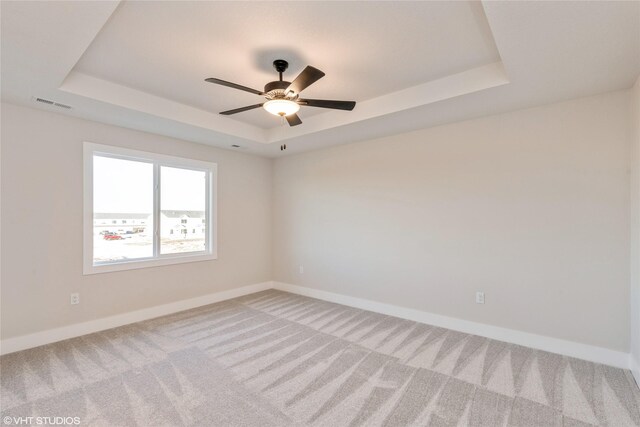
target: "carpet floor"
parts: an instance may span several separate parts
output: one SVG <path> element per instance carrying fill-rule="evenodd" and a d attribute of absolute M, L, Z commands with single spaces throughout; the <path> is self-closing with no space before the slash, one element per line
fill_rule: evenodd
<path fill-rule="evenodd" d="M 335 426 L 493 426 L 640 426 L 640 393 L 628 371 L 357 309 L 274 290 L 268 291 L 0 357 L 1 407 L 3 417 L 79 417 L 81 425 L 112 426 Z"/>

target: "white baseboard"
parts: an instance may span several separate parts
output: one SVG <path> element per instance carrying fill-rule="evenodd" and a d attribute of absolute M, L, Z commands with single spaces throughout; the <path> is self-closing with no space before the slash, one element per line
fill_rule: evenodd
<path fill-rule="evenodd" d="M 55 342 L 117 327 L 158 317 L 238 297 L 273 288 L 273 282 L 269 281 L 214 293 L 194 298 L 179 301 L 121 314 L 30 334 L 6 339 L 0 340 L 0 355 L 11 353 Z"/>
<path fill-rule="evenodd" d="M 26 335 L 0 340 L 0 355 L 6 354 L 92 333 L 158 317 L 266 290 L 271 288 L 397 317 L 525 346 L 630 370 L 640 385 L 640 363 L 628 353 L 500 327 L 435 314 L 427 312 L 295 285 L 279 282 L 265 282 L 229 290 L 112 316 Z"/>
<path fill-rule="evenodd" d="M 630 354 L 609 349 L 525 332 L 444 316 L 422 311 L 339 294 L 315 289 L 279 282 L 274 282 L 274 289 L 285 291 L 353 307 L 441 327 L 546 351 L 590 361 L 625 369 L 630 369 Z"/>
<path fill-rule="evenodd" d="M 638 387 L 640 388 L 640 360 L 633 355 L 633 354 L 629 354 L 629 361 L 630 369 Z"/>

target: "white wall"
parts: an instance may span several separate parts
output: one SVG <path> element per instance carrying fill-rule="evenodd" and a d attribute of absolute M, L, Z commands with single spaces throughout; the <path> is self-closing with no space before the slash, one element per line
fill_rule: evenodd
<path fill-rule="evenodd" d="M 282 158 L 274 163 L 274 277 L 279 281 L 498 326 L 628 352 L 629 348 L 629 195 L 630 91 L 624 91 L 432 128 L 406 134 Z M 486 305 L 476 305 L 474 299 L 477 289 L 486 292 Z M 304 265 L 304 274 L 299 273 L 299 265 Z"/>
<path fill-rule="evenodd" d="M 271 243 L 271 193 L 272 165 L 270 160 L 233 152 L 32 109 L 2 103 L 1 158 L 2 209 L 1 336 L 5 339 L 195 297 L 270 280 L 272 276 Z M 218 162 L 218 229 L 219 259 L 215 260 L 86 276 L 82 276 L 82 185 L 83 169 L 82 141 L 112 145 L 214 162 Z M 70 306 L 70 292 L 81 292 L 81 305 Z"/>
<path fill-rule="evenodd" d="M 640 360 L 640 91 L 640 80 L 631 91 L 612 93 L 278 159 L 272 166 L 271 160 L 2 103 L 1 165 L 2 205 L 1 335 L 4 339 L 186 299 L 272 279 L 333 292 L 622 351 L 630 351 Z M 212 161 L 219 163 L 219 230 L 220 260 L 87 276 L 82 276 L 82 234 L 68 231 L 67 223 L 82 221 L 82 140 Z M 486 305 L 474 304 L 475 290 L 486 291 Z M 82 304 L 70 306 L 69 292 L 81 292 Z M 629 162 L 629 141 L 633 131 L 634 153 Z M 632 166 L 631 189 L 626 171 Z"/>
<path fill-rule="evenodd" d="M 637 382 L 640 384 L 640 76 L 632 89 L 633 102 L 632 117 L 633 131 L 631 165 L 631 283 L 630 299 L 631 297 L 631 314 L 630 318 L 631 324 L 630 330 L 631 338 L 631 351 L 632 369 Z"/>

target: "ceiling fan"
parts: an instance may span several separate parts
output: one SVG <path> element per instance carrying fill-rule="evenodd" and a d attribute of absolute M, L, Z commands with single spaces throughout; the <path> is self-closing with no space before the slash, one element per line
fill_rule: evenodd
<path fill-rule="evenodd" d="M 355 106 L 356 102 L 350 101 L 308 99 L 300 98 L 300 92 L 324 76 L 325 73 L 311 66 L 307 66 L 292 82 L 283 81 L 282 74 L 288 67 L 288 61 L 278 59 L 273 62 L 274 67 L 279 74 L 279 80 L 270 82 L 265 85 L 263 92 L 247 87 L 215 78 L 207 78 L 205 81 L 241 90 L 265 97 L 267 101 L 263 103 L 248 106 L 221 112 L 222 115 L 230 115 L 262 107 L 270 113 L 285 118 L 290 126 L 295 126 L 302 123 L 297 114 L 301 106 L 305 106 L 352 111 Z"/>

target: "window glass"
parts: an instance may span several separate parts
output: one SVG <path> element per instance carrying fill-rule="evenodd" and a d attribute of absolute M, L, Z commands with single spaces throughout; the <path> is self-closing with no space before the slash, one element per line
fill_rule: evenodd
<path fill-rule="evenodd" d="M 93 155 L 93 263 L 146 258 L 153 256 L 153 163 L 119 159 Z M 134 226 L 130 222 L 135 219 L 144 221 L 144 225 Z"/>
<path fill-rule="evenodd" d="M 206 221 L 202 220 L 206 218 L 207 193 L 206 182 L 207 173 L 203 171 L 171 167 L 161 166 L 160 171 L 161 193 L 160 222 L 160 254 L 173 254 L 205 251 L 206 247 Z M 202 232 L 195 235 L 188 233 L 188 229 L 199 228 Z"/>

